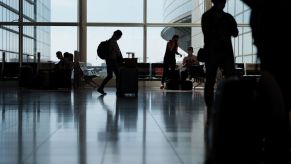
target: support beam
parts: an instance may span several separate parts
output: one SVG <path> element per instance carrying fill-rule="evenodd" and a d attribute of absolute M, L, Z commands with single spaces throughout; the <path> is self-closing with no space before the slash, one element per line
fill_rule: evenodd
<path fill-rule="evenodd" d="M 18 19 L 19 25 L 19 64 L 20 68 L 22 66 L 23 58 L 23 0 L 19 0 L 19 21 Z"/>
<path fill-rule="evenodd" d="M 143 17 L 143 23 L 144 23 L 143 27 L 144 31 L 143 29 L 144 32 L 143 33 L 144 40 L 143 38 L 143 62 L 146 63 L 147 61 L 147 0 L 142 1 L 144 2 Z"/>
<path fill-rule="evenodd" d="M 86 48 L 87 42 L 87 24 L 86 26 L 87 20 L 87 0 L 79 0 L 78 11 L 78 24 L 79 22 L 78 30 L 78 50 L 80 53 L 80 61 L 83 62 L 87 62 L 87 46 Z"/>

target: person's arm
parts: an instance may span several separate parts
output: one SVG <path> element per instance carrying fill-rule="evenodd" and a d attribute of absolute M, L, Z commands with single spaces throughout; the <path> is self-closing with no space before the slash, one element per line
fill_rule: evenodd
<path fill-rule="evenodd" d="M 236 37 L 237 37 L 239 32 L 237 27 L 237 23 L 235 19 L 230 15 L 229 14 L 230 19 L 231 31 L 231 36 Z"/>
<path fill-rule="evenodd" d="M 183 67 L 187 66 L 186 65 L 186 58 L 188 57 L 184 57 L 182 64 Z"/>
<path fill-rule="evenodd" d="M 201 25 L 202 31 L 204 38 L 204 44 L 210 43 L 209 42 L 211 34 L 211 26 L 208 24 L 210 24 L 208 18 L 208 16 L 205 12 L 202 16 L 201 21 Z"/>
<path fill-rule="evenodd" d="M 180 55 L 178 56 L 182 57 L 182 53 L 181 55 L 177 50 L 176 55 Z"/>
<path fill-rule="evenodd" d="M 198 57 L 194 55 L 193 57 L 194 63 L 194 65 L 199 65 L 200 64 L 197 58 Z"/>
<path fill-rule="evenodd" d="M 175 53 L 175 54 L 180 56 L 181 58 L 182 56 L 183 55 L 178 52 L 178 43 L 174 43 Z M 175 46 L 175 44 L 176 44 L 176 45 Z"/>

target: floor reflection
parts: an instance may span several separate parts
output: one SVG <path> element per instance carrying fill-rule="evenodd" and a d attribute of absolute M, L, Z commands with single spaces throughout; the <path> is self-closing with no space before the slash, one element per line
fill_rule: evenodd
<path fill-rule="evenodd" d="M 185 163 L 198 164 L 203 163 L 204 150 L 203 133 L 203 126 L 204 110 L 203 95 L 199 92 L 184 92 L 164 91 L 153 89 L 140 89 L 138 97 L 126 97 L 116 98 L 114 89 L 109 89 L 108 94 L 104 96 L 100 96 L 96 91 L 89 89 L 70 91 L 46 91 L 20 90 L 8 88 L 0 88 L 0 95 L 0 164 L 56 164 L 60 163 L 81 164 L 112 163 L 116 164 L 131 163 L 165 163 L 170 164 Z"/>

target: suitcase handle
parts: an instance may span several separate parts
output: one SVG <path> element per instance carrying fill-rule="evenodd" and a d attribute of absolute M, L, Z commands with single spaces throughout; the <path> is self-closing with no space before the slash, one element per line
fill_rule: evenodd
<path fill-rule="evenodd" d="M 135 53 L 133 52 L 126 52 L 126 53 L 128 56 L 129 59 L 131 54 L 131 58 L 135 58 Z"/>

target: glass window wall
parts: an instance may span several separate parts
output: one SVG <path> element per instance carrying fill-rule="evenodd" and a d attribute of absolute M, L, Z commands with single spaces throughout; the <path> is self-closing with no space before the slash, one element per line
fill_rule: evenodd
<path fill-rule="evenodd" d="M 126 52 L 135 52 L 140 62 L 144 62 L 143 59 L 145 55 L 147 62 L 162 62 L 166 43 L 174 33 L 180 35 L 180 51 L 185 54 L 185 49 L 189 46 L 194 47 L 194 54 L 203 44 L 203 35 L 201 31 L 201 27 L 194 26 L 200 23 L 201 17 L 204 11 L 204 5 L 203 0 L 129 0 L 122 1 L 110 0 L 103 1 L 87 0 L 87 23 L 93 23 L 87 27 L 87 62 L 98 65 L 104 62 L 97 59 L 96 50 L 97 46 L 100 41 L 111 37 L 113 31 L 120 28 L 124 34 L 119 43 L 124 56 L 126 57 Z M 59 50 L 71 52 L 78 49 L 78 26 L 56 27 L 53 23 L 46 26 L 24 26 L 23 49 L 23 54 L 33 54 L 40 52 L 43 60 L 56 60 L 55 56 L 55 52 Z M 77 22 L 79 0 L 24 0 L 23 4 L 24 22 L 59 22 L 65 24 L 68 22 Z M 18 53 L 18 38 L 19 30 L 18 26 L 6 26 L 2 25 L 0 28 L 0 48 L 15 54 L 15 61 Z M 253 55 L 257 52 L 252 43 L 250 28 L 240 29 L 240 34 L 238 38 L 233 39 L 234 52 L 236 57 L 244 60 L 244 55 Z M 19 1 L 0 0 L 0 22 L 18 22 Z M 250 10 L 239 0 L 229 0 L 225 10 L 234 16 L 239 24 L 248 24 L 250 14 Z M 146 14 L 147 21 L 144 22 L 144 2 L 147 3 Z M 144 41 L 147 45 L 144 49 Z M 179 26 L 174 27 L 177 22 Z M 173 23 L 171 27 L 167 25 Z M 180 62 L 179 57 L 176 61 Z M 143 36 L 146 31 L 146 37 Z"/>

